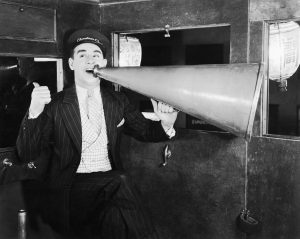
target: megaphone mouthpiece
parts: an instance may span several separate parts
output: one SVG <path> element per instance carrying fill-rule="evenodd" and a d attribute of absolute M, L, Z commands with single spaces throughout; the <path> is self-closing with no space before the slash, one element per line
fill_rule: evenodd
<path fill-rule="evenodd" d="M 101 75 L 101 69 L 103 69 L 104 67 L 101 68 L 99 65 L 95 65 L 93 69 L 91 70 L 86 71 L 89 72 L 93 73 L 94 77 L 99 77 L 100 79 Z"/>

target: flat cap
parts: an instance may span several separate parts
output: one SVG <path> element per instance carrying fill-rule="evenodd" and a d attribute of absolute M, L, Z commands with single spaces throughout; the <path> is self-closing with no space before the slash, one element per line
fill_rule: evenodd
<path fill-rule="evenodd" d="M 101 50 L 104 56 L 106 56 L 106 54 L 109 49 L 110 43 L 107 37 L 102 34 L 98 31 L 93 29 L 79 29 L 81 30 L 77 30 L 70 35 L 67 42 L 67 46 L 69 51 L 73 50 L 74 48 L 80 44 L 85 43 L 92 43 L 98 46 Z"/>

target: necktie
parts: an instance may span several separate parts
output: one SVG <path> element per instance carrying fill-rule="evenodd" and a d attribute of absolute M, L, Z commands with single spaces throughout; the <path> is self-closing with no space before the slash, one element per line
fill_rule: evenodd
<path fill-rule="evenodd" d="M 90 122 L 95 128 L 98 134 L 99 132 L 100 134 L 101 116 L 99 106 L 95 97 L 94 92 L 93 90 L 88 90 L 87 95 L 87 116 Z"/>

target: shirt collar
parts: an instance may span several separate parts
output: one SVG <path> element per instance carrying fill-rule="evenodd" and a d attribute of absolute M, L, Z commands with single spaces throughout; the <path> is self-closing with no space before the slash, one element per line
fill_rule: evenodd
<path fill-rule="evenodd" d="M 86 99 L 87 95 L 87 91 L 89 90 L 78 85 L 76 85 L 76 89 L 77 95 L 79 100 L 83 100 Z M 95 97 L 98 98 L 100 97 L 100 86 L 98 86 L 93 89 Z"/>

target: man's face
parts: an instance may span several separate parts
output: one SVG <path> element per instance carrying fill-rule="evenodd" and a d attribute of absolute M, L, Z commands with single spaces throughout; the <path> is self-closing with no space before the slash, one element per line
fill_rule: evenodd
<path fill-rule="evenodd" d="M 74 70 L 75 83 L 80 86 L 86 88 L 92 88 L 100 84 L 100 80 L 98 77 L 94 77 L 91 72 L 86 72 L 93 69 L 95 65 L 99 65 L 101 67 L 105 67 L 108 61 L 105 59 L 101 50 L 97 45 L 90 43 L 82 43 L 74 48 L 73 53 L 74 51 L 73 57 L 69 58 L 69 66 L 71 70 Z"/>

